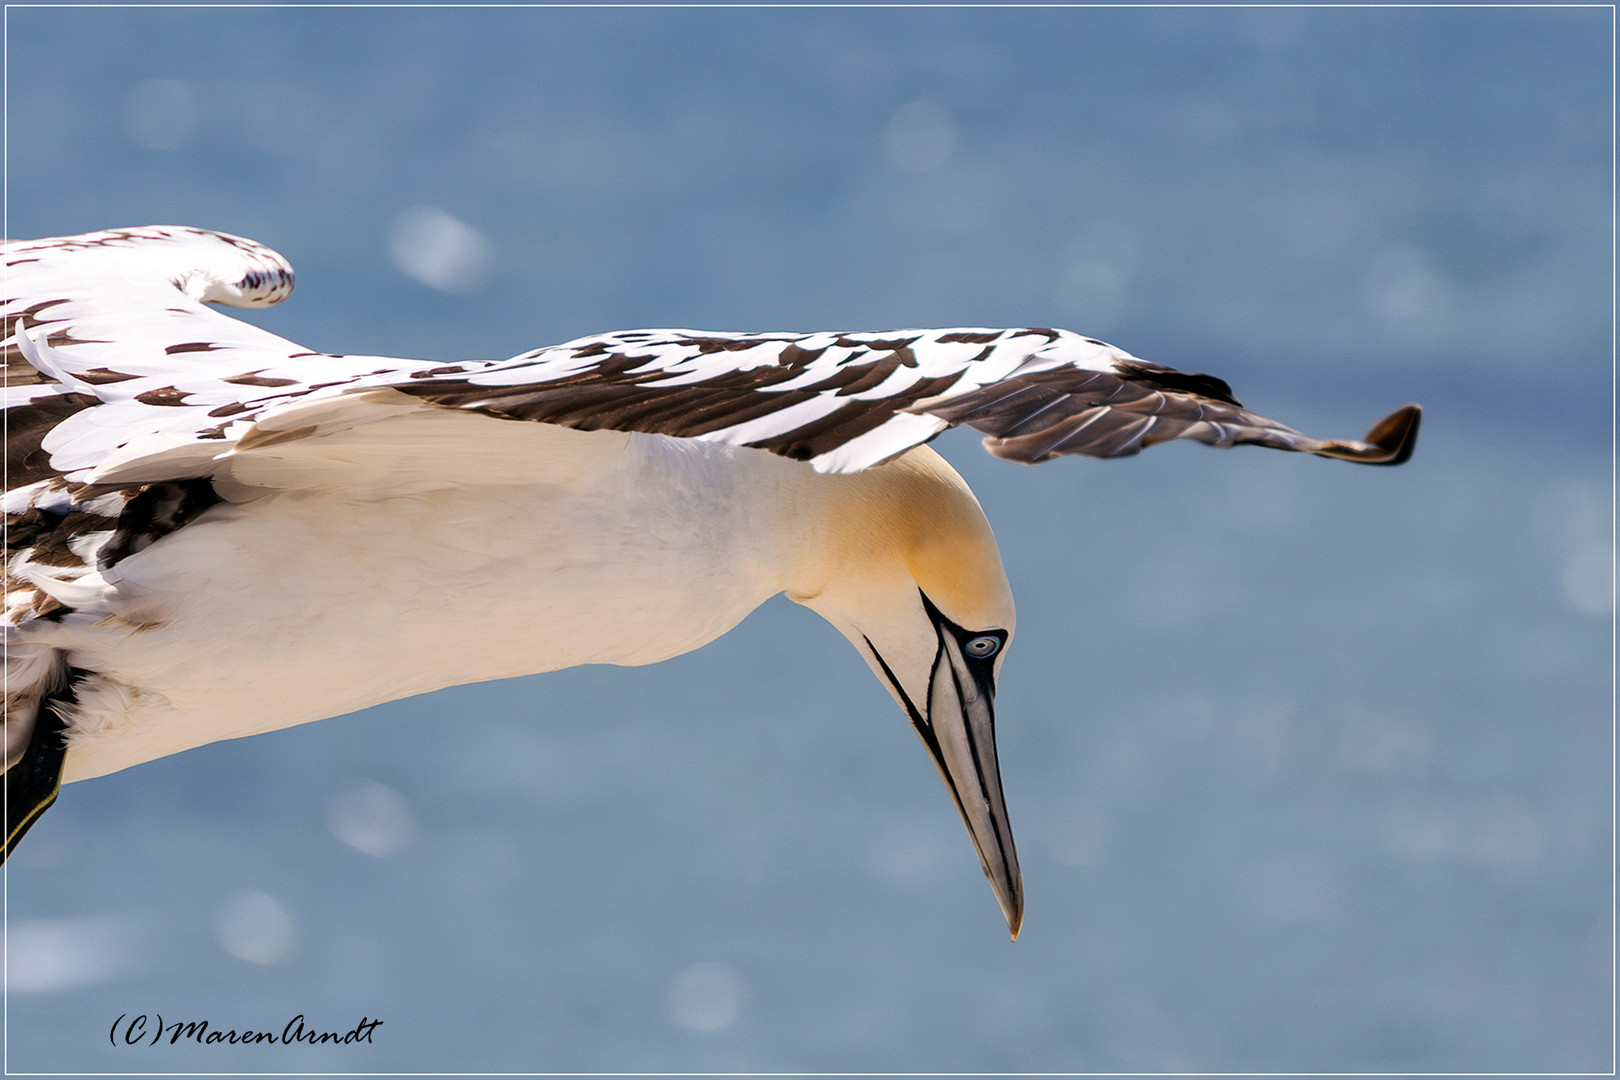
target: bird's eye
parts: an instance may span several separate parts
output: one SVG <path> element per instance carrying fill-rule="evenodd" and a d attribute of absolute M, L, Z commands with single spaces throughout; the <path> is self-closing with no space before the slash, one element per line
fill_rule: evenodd
<path fill-rule="evenodd" d="M 1001 646 L 1001 641 L 998 637 L 991 635 L 981 635 L 972 638 L 965 643 L 964 650 L 968 656 L 979 659 L 986 659 L 995 655 Z"/>

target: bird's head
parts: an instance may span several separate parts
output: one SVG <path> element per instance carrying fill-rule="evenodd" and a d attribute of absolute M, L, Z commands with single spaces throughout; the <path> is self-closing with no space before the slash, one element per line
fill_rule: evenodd
<path fill-rule="evenodd" d="M 857 474 L 820 478 L 805 535 L 809 542 L 789 585 L 788 596 L 822 615 L 850 640 L 913 723 L 956 803 L 1014 939 L 1020 929 L 1023 907 L 1022 882 L 1001 786 L 994 733 L 993 700 L 997 677 L 1015 622 L 1013 599 L 994 538 L 979 504 L 960 476 L 933 451 L 921 446 L 884 465 Z"/>

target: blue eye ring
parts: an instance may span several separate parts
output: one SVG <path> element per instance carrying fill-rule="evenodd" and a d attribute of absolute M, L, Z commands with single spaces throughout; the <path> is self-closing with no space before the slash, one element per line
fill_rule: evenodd
<path fill-rule="evenodd" d="M 981 660 L 989 659 L 995 656 L 1002 646 L 1002 639 L 998 636 L 987 634 L 973 636 L 963 644 L 963 652 L 969 657 Z"/>

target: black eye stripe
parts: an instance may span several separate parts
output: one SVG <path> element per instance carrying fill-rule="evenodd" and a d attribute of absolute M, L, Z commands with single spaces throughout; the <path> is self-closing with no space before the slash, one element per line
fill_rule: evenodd
<path fill-rule="evenodd" d="M 1005 630 L 993 629 L 970 631 L 961 627 L 941 613 L 924 592 L 919 590 L 925 609 L 936 626 L 948 631 L 955 638 L 963 656 L 971 662 L 987 662 L 995 658 L 1005 645 L 1008 635 Z M 987 652 L 975 653 L 969 646 L 982 639 L 989 639 L 995 646 Z"/>

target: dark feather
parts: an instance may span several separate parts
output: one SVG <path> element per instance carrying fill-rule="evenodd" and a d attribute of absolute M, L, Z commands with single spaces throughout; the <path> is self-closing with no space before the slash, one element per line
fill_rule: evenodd
<path fill-rule="evenodd" d="M 77 393 L 61 393 L 38 398 L 6 411 L 6 456 L 5 483 L 8 490 L 58 475 L 50 461 L 50 455 L 41 449 L 41 442 L 48 433 L 66 418 L 82 410 L 100 404 L 99 399 L 89 394 Z"/>

